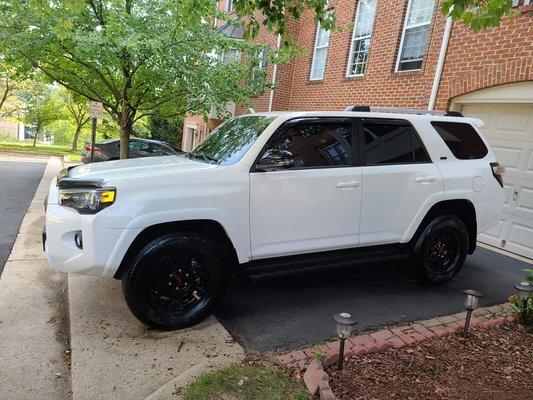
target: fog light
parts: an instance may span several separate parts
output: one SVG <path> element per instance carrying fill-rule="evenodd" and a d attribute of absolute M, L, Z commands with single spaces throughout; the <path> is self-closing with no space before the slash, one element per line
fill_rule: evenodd
<path fill-rule="evenodd" d="M 80 248 L 78 249 L 83 249 L 82 231 L 76 231 L 75 236 L 74 234 L 74 239 L 76 247 Z"/>
<path fill-rule="evenodd" d="M 470 289 L 462 291 L 465 295 L 465 300 L 464 305 L 467 310 L 467 314 L 463 334 L 466 339 L 467 336 L 471 318 L 472 311 L 477 308 L 479 302 L 479 298 L 483 297 L 481 293 Z"/>

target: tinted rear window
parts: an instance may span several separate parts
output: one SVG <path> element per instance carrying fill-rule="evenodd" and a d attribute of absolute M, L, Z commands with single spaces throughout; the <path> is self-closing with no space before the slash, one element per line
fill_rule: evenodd
<path fill-rule="evenodd" d="M 402 121 L 397 121 L 363 120 L 363 128 L 365 140 L 366 156 L 367 165 L 401 164 L 406 163 L 426 163 L 430 161 L 417 134 L 411 126 Z"/>
<path fill-rule="evenodd" d="M 476 131 L 470 124 L 466 123 L 439 121 L 430 122 L 456 158 L 461 159 L 480 159 L 486 156 L 489 151 Z"/>

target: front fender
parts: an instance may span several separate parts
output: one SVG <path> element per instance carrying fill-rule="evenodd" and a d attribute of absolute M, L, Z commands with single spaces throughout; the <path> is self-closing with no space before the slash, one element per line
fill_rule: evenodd
<path fill-rule="evenodd" d="M 239 263 L 249 262 L 250 258 L 249 250 L 250 246 L 248 242 L 247 237 L 242 231 L 237 222 L 228 213 L 223 210 L 212 208 L 197 208 L 191 209 L 169 210 L 144 214 L 133 219 L 127 226 L 118 240 L 105 268 L 103 276 L 113 276 L 118 269 L 127 251 L 137 236 L 145 229 L 158 224 L 173 222 L 179 222 L 195 220 L 211 220 L 220 224 L 227 234 L 235 249 Z"/>

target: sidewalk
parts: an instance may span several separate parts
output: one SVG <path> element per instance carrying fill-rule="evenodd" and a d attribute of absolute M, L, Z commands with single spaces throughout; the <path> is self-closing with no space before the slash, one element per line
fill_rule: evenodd
<path fill-rule="evenodd" d="M 173 332 L 159 332 L 147 328 L 134 319 L 123 300 L 119 281 L 71 275 L 67 276 L 56 272 L 49 267 L 41 246 L 41 231 L 45 221 L 43 202 L 48 190 L 48 183 L 64 165 L 58 157 L 51 157 L 25 217 L 0 281 L 0 344 L 2 351 L 0 362 L 0 398 L 13 400 L 24 399 L 152 399 L 179 398 L 178 393 L 192 379 L 203 372 L 235 362 L 240 362 L 244 357 L 244 351 L 214 317 L 190 329 Z"/>
<path fill-rule="evenodd" d="M 67 277 L 55 272 L 48 267 L 41 245 L 41 231 L 44 224 L 44 214 L 43 203 L 48 190 L 48 183 L 62 168 L 62 162 L 56 157 L 50 159 L 34 197 L 22 222 L 20 230 L 0 280 L 0 340 L 2 356 L 0 360 L 0 398 L 13 400 L 22 399 L 63 399 L 69 397 L 70 387 L 70 379 L 68 367 L 68 357 L 64 359 L 68 345 L 68 322 L 65 318 Z"/>

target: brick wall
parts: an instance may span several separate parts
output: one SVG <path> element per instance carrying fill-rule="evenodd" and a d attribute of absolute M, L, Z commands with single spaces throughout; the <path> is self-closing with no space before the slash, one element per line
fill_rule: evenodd
<path fill-rule="evenodd" d="M 378 0 L 370 53 L 364 77 L 346 78 L 346 71 L 357 2 L 350 0 L 337 0 L 335 10 L 341 30 L 331 33 L 325 76 L 323 80 L 318 82 L 309 80 L 316 29 L 313 12 L 304 13 L 299 24 L 293 23 L 293 33 L 300 47 L 306 50 L 306 54 L 297 58 L 290 63 L 278 66 L 278 76 L 273 110 L 341 110 L 352 104 L 363 104 L 378 106 L 426 108 L 428 103 L 445 25 L 445 19 L 440 12 L 438 5 L 435 6 L 427 51 L 421 70 L 414 72 L 394 72 L 408 0 Z M 530 10 L 522 9 L 522 13 L 512 20 L 506 19 L 499 28 L 488 29 L 476 34 L 461 23 L 454 23 L 438 95 L 436 109 L 448 108 L 452 97 L 490 86 L 524 80 L 533 80 L 533 19 Z M 255 110 L 266 110 L 268 105 L 268 93 L 255 99 Z M 263 30 L 256 41 L 275 44 L 275 39 L 267 30 Z"/>
<path fill-rule="evenodd" d="M 278 69 L 272 110 L 342 110 L 352 104 L 376 106 L 427 108 L 446 20 L 439 11 L 439 4 L 435 5 L 426 55 L 420 70 L 413 72 L 395 72 L 395 68 L 408 0 L 378 0 L 371 42 L 371 47 L 364 76 L 347 78 L 346 72 L 357 3 L 353 0 L 337 0 L 334 8 L 340 29 L 331 33 L 325 75 L 322 81 L 309 81 L 316 30 L 313 12 L 303 13 L 300 22 L 290 22 L 290 29 L 298 45 L 305 50 L 305 54 L 286 64 L 279 64 Z M 524 7 L 522 1 L 516 18 L 503 20 L 501 26 L 475 33 L 461 23 L 454 22 L 436 102 L 436 109 L 447 109 L 453 97 L 495 85 L 529 80 L 533 80 L 533 3 Z M 266 87 L 264 93 L 254 98 L 251 104 L 237 106 L 236 115 L 243 114 L 249 106 L 258 111 L 268 111 L 270 89 Z M 255 43 L 265 43 L 274 49 L 278 38 L 262 26 Z M 273 66 L 270 62 L 267 69 L 266 83 L 271 83 Z M 220 0 L 219 5 L 222 10 L 226 0 Z"/>

